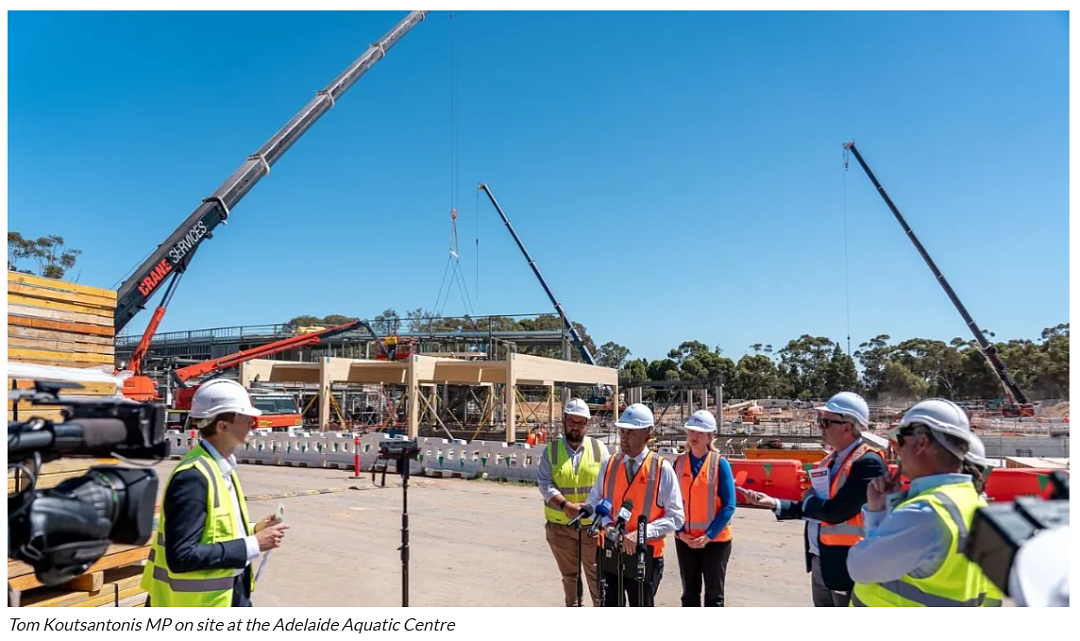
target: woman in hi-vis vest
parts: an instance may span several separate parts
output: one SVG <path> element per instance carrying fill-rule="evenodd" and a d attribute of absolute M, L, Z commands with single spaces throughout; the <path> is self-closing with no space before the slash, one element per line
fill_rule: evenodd
<path fill-rule="evenodd" d="M 701 607 L 701 584 L 704 583 L 704 606 L 709 607 L 723 607 L 726 569 L 731 552 L 732 534 L 729 523 L 735 511 L 735 482 L 729 463 L 712 446 L 718 427 L 715 418 L 706 409 L 694 413 L 684 426 L 687 432 L 687 448 L 675 461 L 674 470 L 679 480 L 685 512 L 685 525 L 676 535 L 676 548 L 682 581 L 682 607 Z"/>

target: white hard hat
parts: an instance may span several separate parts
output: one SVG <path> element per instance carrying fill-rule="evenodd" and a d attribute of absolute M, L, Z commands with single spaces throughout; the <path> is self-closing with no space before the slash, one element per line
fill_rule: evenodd
<path fill-rule="evenodd" d="M 683 427 L 689 431 L 713 433 L 717 431 L 717 425 L 716 420 L 712 413 L 706 410 L 695 411 Z"/>
<path fill-rule="evenodd" d="M 866 401 L 856 393 L 844 391 L 834 395 L 822 406 L 815 407 L 815 411 L 823 411 L 845 416 L 850 418 L 863 427 L 867 427 L 869 423 L 869 410 Z"/>
<path fill-rule="evenodd" d="M 964 410 L 950 400 L 938 398 L 932 398 L 918 402 L 906 412 L 894 431 L 898 431 L 912 424 L 922 424 L 927 426 L 941 445 L 959 459 L 985 466 L 985 448 L 980 439 L 972 432 L 969 420 Z M 964 456 L 947 440 L 940 435 L 950 435 L 963 440 L 968 443 L 968 453 Z"/>
<path fill-rule="evenodd" d="M 587 419 L 591 418 L 591 414 L 588 406 L 586 402 L 579 398 L 573 398 L 564 406 L 564 414 L 583 417 Z"/>
<path fill-rule="evenodd" d="M 646 429 L 654 425 L 654 420 L 652 412 L 647 406 L 641 403 L 636 403 L 627 407 L 615 423 L 616 427 L 628 429 Z"/>
<path fill-rule="evenodd" d="M 263 413 L 253 406 L 249 393 L 245 388 L 235 381 L 227 379 L 215 379 L 201 385 L 193 396 L 190 416 L 194 419 L 211 418 L 223 413 L 232 412 L 251 417 L 258 417 Z"/>

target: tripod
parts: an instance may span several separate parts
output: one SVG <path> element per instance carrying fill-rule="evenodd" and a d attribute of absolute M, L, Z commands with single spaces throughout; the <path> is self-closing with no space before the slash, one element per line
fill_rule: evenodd
<path fill-rule="evenodd" d="M 408 457 L 402 456 L 397 462 L 402 478 L 403 502 L 402 509 L 401 544 L 399 549 L 401 553 L 402 571 L 402 607 L 408 607 L 409 595 L 409 521 L 407 504 L 408 494 L 408 484 L 410 468 Z"/>

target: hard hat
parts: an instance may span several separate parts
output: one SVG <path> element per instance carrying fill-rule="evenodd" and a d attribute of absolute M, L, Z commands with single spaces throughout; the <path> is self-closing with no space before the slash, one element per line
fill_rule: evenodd
<path fill-rule="evenodd" d="M 980 439 L 972 432 L 970 423 L 964 410 L 950 400 L 938 398 L 931 398 L 919 402 L 912 406 L 904 415 L 894 432 L 914 424 L 922 424 L 928 426 L 940 444 L 957 458 L 985 466 L 985 448 Z M 962 455 L 953 444 L 944 439 L 941 435 L 951 435 L 968 443 L 968 454 Z"/>
<path fill-rule="evenodd" d="M 834 395 L 822 406 L 815 407 L 815 411 L 823 411 L 845 416 L 850 418 L 863 427 L 867 427 L 869 423 L 869 410 L 866 401 L 859 395 L 852 392 L 843 391 Z"/>
<path fill-rule="evenodd" d="M 636 403 L 627 407 L 622 413 L 620 417 L 615 423 L 616 427 L 628 429 L 644 429 L 654 426 L 654 421 L 653 414 L 649 408 L 641 403 Z"/>
<path fill-rule="evenodd" d="M 573 398 L 564 406 L 564 414 L 583 417 L 587 419 L 591 418 L 591 414 L 588 406 L 586 402 L 579 398 Z"/>
<path fill-rule="evenodd" d="M 684 426 L 686 430 L 691 431 L 713 433 L 717 431 L 717 423 L 715 418 L 712 413 L 706 410 L 700 410 L 695 412 L 688 420 Z"/>
<path fill-rule="evenodd" d="M 263 413 L 253 406 L 249 393 L 245 388 L 235 381 L 227 379 L 214 379 L 200 386 L 193 397 L 190 415 L 193 419 L 211 418 L 223 413 L 232 412 L 251 417 L 258 417 Z"/>

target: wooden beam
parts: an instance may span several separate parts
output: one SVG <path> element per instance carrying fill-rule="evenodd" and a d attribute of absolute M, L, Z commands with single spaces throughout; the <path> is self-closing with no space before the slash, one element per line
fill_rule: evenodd
<path fill-rule="evenodd" d="M 408 374 L 408 427 L 407 438 L 412 439 L 417 439 L 419 434 L 419 414 L 421 390 L 419 386 L 419 370 L 422 368 L 418 366 L 420 355 L 413 355 L 409 361 Z M 404 465 L 410 465 L 407 460 Z"/>
<path fill-rule="evenodd" d="M 323 357 L 319 364 L 319 429 L 323 432 L 329 431 L 330 409 L 331 408 L 330 399 L 332 392 L 331 370 L 332 366 L 330 357 Z"/>
<path fill-rule="evenodd" d="M 533 380 L 550 380 L 559 382 L 592 385 L 598 384 L 611 386 L 618 385 L 618 369 L 594 366 L 515 353 L 508 355 L 508 362 L 512 361 L 515 375 L 517 379 Z"/>
<path fill-rule="evenodd" d="M 506 410 L 506 442 L 511 444 L 515 442 L 516 438 L 516 382 L 515 361 L 514 357 L 518 354 L 509 354 L 509 358 L 505 362 L 505 376 L 506 384 L 504 390 L 506 400 L 505 404 Z"/>
<path fill-rule="evenodd" d="M 114 308 L 117 296 L 114 290 L 100 288 L 77 284 L 71 282 L 16 272 L 8 270 L 8 277 L 9 287 L 13 285 L 20 285 L 51 289 L 57 291 L 88 295 L 112 300 Z"/>

